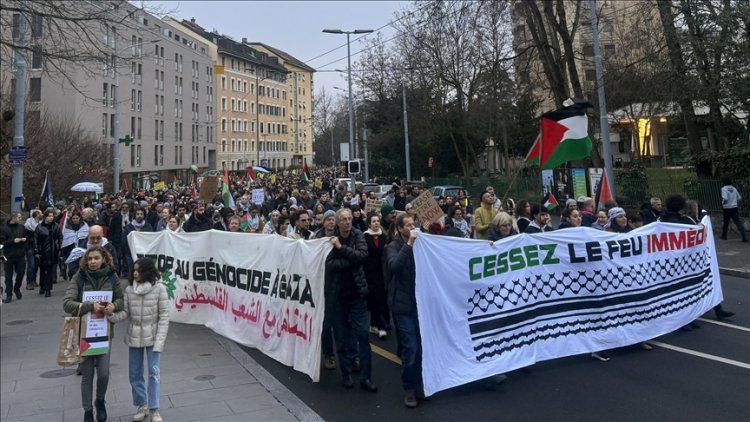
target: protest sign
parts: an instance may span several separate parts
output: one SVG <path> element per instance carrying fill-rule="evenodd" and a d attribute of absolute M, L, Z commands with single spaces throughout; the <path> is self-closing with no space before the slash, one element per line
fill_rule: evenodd
<path fill-rule="evenodd" d="M 224 336 L 243 345 L 256 348 L 272 358 L 308 375 L 316 383 L 319 379 L 322 327 L 324 315 L 324 274 L 325 260 L 332 247 L 328 239 L 299 241 L 280 236 L 226 232 L 212 230 L 198 233 L 175 233 L 164 231 L 156 233 L 134 232 L 127 237 L 133 258 L 148 256 L 154 260 L 166 286 L 171 305 L 170 321 L 203 325 Z"/>
<path fill-rule="evenodd" d="M 166 185 L 165 182 L 161 181 L 154 184 L 153 187 L 154 190 L 161 191 L 166 189 Z"/>
<path fill-rule="evenodd" d="M 97 313 L 89 312 L 82 317 L 79 351 L 79 356 L 92 356 L 105 354 L 109 352 L 109 323 L 104 312 Z M 82 302 L 101 302 L 112 303 L 113 291 L 83 291 L 82 298 Z"/>
<path fill-rule="evenodd" d="M 252 203 L 258 205 L 262 205 L 262 202 L 263 204 L 265 198 L 264 194 L 264 190 L 261 188 L 257 188 L 252 190 Z"/>
<path fill-rule="evenodd" d="M 207 203 L 211 203 L 214 199 L 218 193 L 218 189 L 220 178 L 219 176 L 205 176 L 200 185 L 200 194 L 199 198 L 202 202 Z"/>
<path fill-rule="evenodd" d="M 431 191 L 427 190 L 411 202 L 412 208 L 416 213 L 420 222 L 424 225 L 428 225 L 439 221 L 444 217 L 444 213 L 433 197 Z"/>
<path fill-rule="evenodd" d="M 380 213 L 383 205 L 386 202 L 385 199 L 376 199 L 368 198 L 366 200 L 365 207 L 364 212 L 365 210 L 365 216 L 371 212 L 375 212 Z"/>
<path fill-rule="evenodd" d="M 698 226 L 663 223 L 649 224 L 624 235 L 580 227 L 532 235 L 522 234 L 489 244 L 475 240 L 420 234 L 414 246 L 416 273 L 416 296 L 422 342 L 424 389 L 428 395 L 448 388 L 531 365 L 539 361 L 621 347 L 645 341 L 676 330 L 696 319 L 723 300 L 711 221 L 706 216 Z"/>

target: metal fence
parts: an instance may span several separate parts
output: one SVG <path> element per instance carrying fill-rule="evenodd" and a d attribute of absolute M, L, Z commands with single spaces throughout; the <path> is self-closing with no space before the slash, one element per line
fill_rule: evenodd
<path fill-rule="evenodd" d="M 720 216 L 722 212 L 722 204 L 721 193 L 722 182 L 718 179 L 699 179 L 694 176 L 689 177 L 679 176 L 672 177 L 669 172 L 658 173 L 658 177 L 653 173 L 642 180 L 624 182 L 620 181 L 616 170 L 615 175 L 616 182 L 615 186 L 617 199 L 620 206 L 627 209 L 637 209 L 653 196 L 663 199 L 672 194 L 680 194 L 689 199 L 696 200 L 706 211 L 715 216 Z M 526 199 L 533 202 L 541 200 L 543 194 L 541 180 L 541 176 L 538 172 L 517 175 L 514 182 L 512 177 L 500 176 L 484 177 L 426 178 L 427 186 L 450 185 L 464 186 L 473 201 L 478 202 L 480 193 L 488 186 L 493 186 L 497 195 L 502 198 L 508 192 L 507 197 L 512 198 L 516 201 Z M 738 190 L 743 199 L 740 203 L 740 215 L 744 218 L 750 217 L 750 179 L 734 180 L 733 184 Z"/>

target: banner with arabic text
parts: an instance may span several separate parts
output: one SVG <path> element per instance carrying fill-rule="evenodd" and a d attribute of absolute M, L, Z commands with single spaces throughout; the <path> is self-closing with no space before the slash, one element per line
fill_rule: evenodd
<path fill-rule="evenodd" d="M 256 348 L 276 360 L 310 376 L 316 383 L 319 379 L 322 325 L 324 316 L 324 274 L 325 260 L 332 246 L 327 239 L 305 241 L 286 238 L 281 236 L 226 232 L 212 230 L 198 233 L 175 233 L 164 231 L 156 233 L 134 232 L 127 238 L 134 258 L 148 256 L 154 260 L 167 286 L 172 308 L 170 314 L 170 321 L 203 325 L 222 335 L 243 345 Z"/>
<path fill-rule="evenodd" d="M 420 234 L 414 246 L 416 270 L 416 294 L 422 343 L 424 389 L 427 394 L 531 365 L 539 361 L 637 344 L 673 331 L 693 321 L 723 300 L 710 220 L 707 216 L 698 226 L 663 223 L 650 224 L 623 235 L 581 227 L 530 235 L 521 234 L 494 243 L 458 238 Z"/>

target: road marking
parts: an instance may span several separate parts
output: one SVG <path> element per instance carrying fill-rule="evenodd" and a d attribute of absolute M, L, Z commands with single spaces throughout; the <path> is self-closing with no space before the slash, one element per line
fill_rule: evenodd
<path fill-rule="evenodd" d="M 372 351 L 377 354 L 399 365 L 403 364 L 402 363 L 399 357 L 392 353 L 386 350 L 371 343 L 370 343 Z"/>
<path fill-rule="evenodd" d="M 698 320 L 704 322 L 710 323 L 729 328 L 745 331 L 750 332 L 750 328 L 745 327 L 727 323 L 703 318 L 699 318 Z"/>
<path fill-rule="evenodd" d="M 691 355 L 698 357 L 723 363 L 735 366 L 746 369 L 750 369 L 750 364 L 717 356 L 696 351 L 672 345 L 664 343 L 653 341 L 648 341 L 649 344 L 663 348 Z"/>

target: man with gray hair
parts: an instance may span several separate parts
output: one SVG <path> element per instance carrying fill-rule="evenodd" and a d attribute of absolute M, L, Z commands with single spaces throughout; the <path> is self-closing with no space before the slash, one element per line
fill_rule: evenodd
<path fill-rule="evenodd" d="M 640 213 L 643 217 L 644 225 L 646 225 L 657 221 L 662 215 L 662 200 L 657 197 L 652 197 L 648 206 L 645 203 L 641 208 Z"/>
<path fill-rule="evenodd" d="M 100 245 L 112 255 L 113 263 L 113 267 L 117 272 L 119 269 L 119 263 L 114 246 L 107 238 L 103 236 L 103 230 L 102 226 L 96 225 L 90 227 L 84 247 L 75 247 L 65 262 L 67 265 L 67 270 L 69 279 L 72 279 L 73 275 L 79 270 L 79 262 L 87 250 Z"/>
<path fill-rule="evenodd" d="M 332 320 L 342 376 L 342 385 L 346 388 L 353 388 L 354 384 L 351 374 L 355 358 L 347 345 L 358 341 L 361 370 L 360 387 L 369 392 L 377 392 L 378 388 L 371 380 L 371 350 L 369 340 L 367 314 L 365 299 L 368 294 L 368 288 L 362 264 L 368 255 L 368 248 L 363 233 L 352 226 L 353 218 L 351 211 L 345 207 L 335 213 L 336 227 L 330 241 L 334 247 L 326 260 L 326 273 L 330 274 L 329 281 L 325 287 L 326 305 L 332 304 Z"/>

